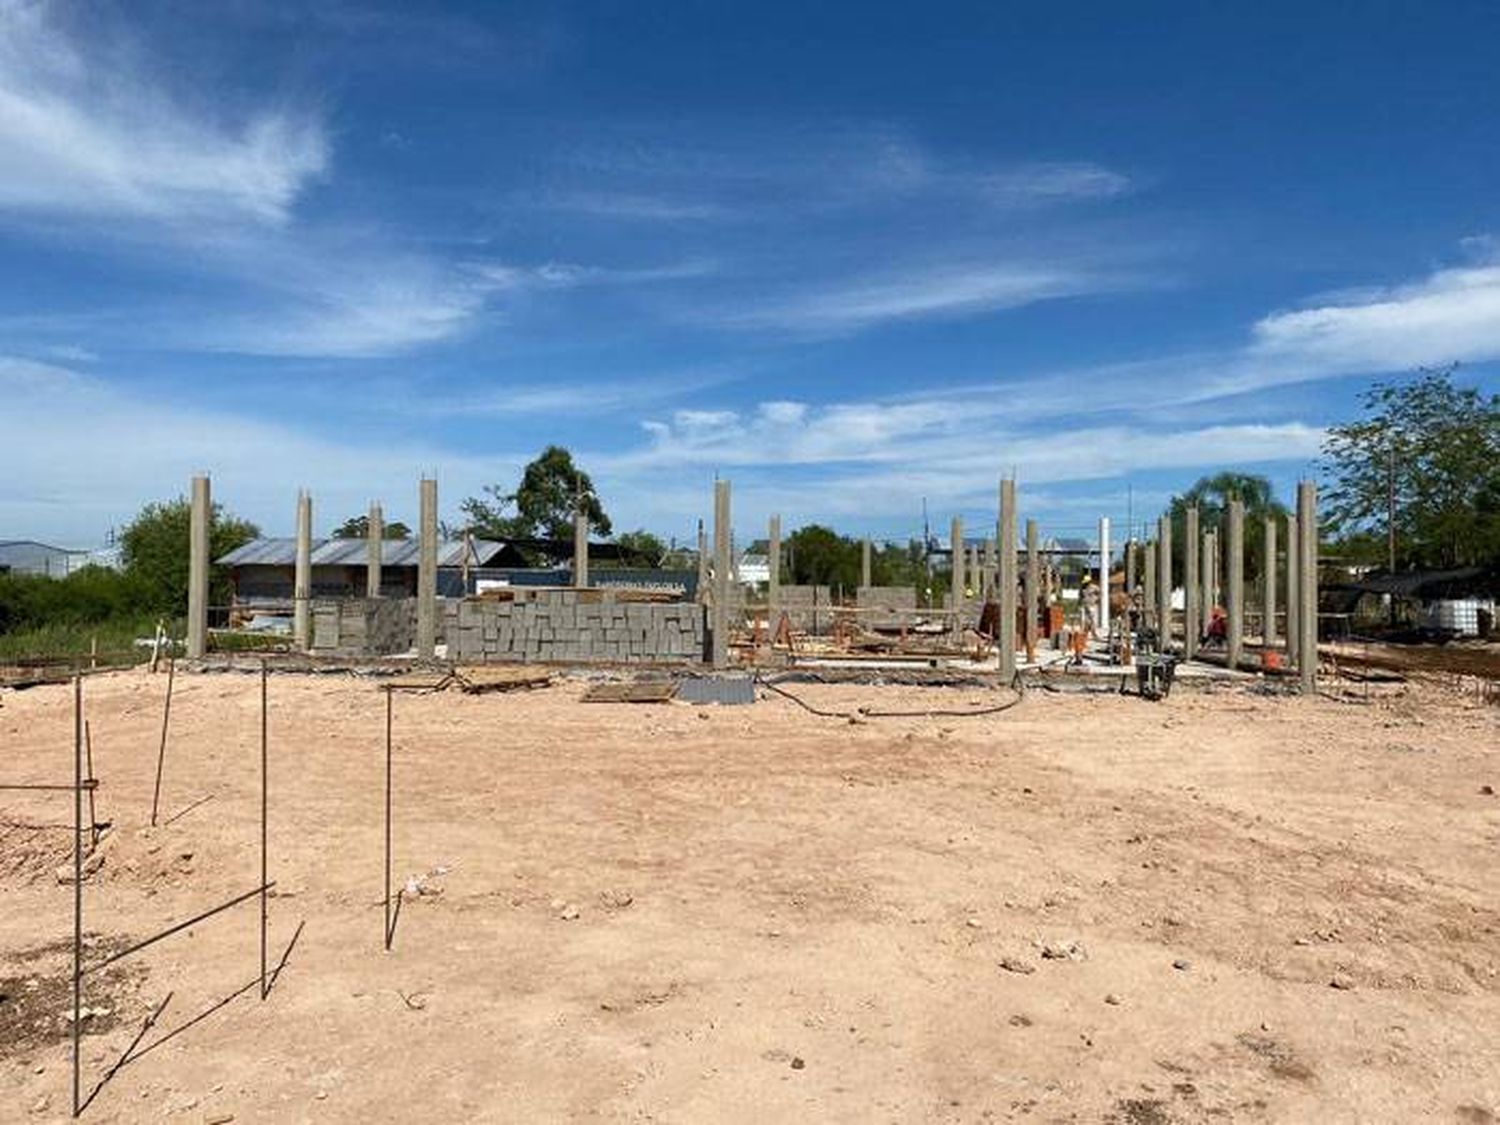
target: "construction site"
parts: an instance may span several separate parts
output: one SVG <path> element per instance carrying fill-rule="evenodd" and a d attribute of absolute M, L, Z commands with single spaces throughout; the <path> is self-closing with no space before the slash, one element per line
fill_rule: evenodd
<path fill-rule="evenodd" d="M 782 583 L 781 518 L 768 520 L 765 580 L 737 574 L 731 483 L 717 481 L 692 571 L 592 570 L 589 519 L 580 513 L 568 564 L 539 573 L 506 563 L 501 545 L 441 539 L 436 480 L 421 480 L 416 540 L 387 541 L 376 505 L 364 540 L 313 540 L 313 496 L 298 495 L 294 536 L 210 557 L 211 481 L 192 479 L 187 627 L 124 667 L 50 668 L 0 688 L 0 1118 L 203 1121 L 833 1120 L 842 1121 L 1493 1121 L 1500 1110 L 1500 771 L 1500 649 L 1477 643 L 1449 662 L 1401 659 L 1322 608 L 1316 486 L 1302 483 L 1293 514 L 1258 527 L 1252 561 L 1239 502 L 1212 528 L 1162 515 L 1149 537 L 1099 521 L 1092 542 L 1048 548 L 1015 480 L 1000 480 L 993 520 L 974 534 L 953 518 L 939 592 L 875 584 L 868 539 L 857 589 Z M 213 567 L 233 572 L 231 604 L 211 605 Z"/>

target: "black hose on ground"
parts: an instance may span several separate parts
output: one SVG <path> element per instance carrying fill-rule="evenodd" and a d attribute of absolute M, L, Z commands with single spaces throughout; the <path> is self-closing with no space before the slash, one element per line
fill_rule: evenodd
<path fill-rule="evenodd" d="M 786 698 L 815 716 L 851 720 L 870 718 L 964 718 L 997 714 L 1013 708 L 1023 700 L 1025 693 L 1018 674 L 1011 687 L 1016 693 L 1016 697 L 1001 704 L 989 707 L 961 711 L 949 709 L 895 710 L 859 709 L 855 711 L 831 711 L 813 706 L 793 693 L 782 688 L 772 681 L 757 676 L 757 682 L 773 692 Z"/>

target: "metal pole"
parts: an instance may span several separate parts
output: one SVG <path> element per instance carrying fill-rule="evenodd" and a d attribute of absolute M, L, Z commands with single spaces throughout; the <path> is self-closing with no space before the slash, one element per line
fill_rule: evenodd
<path fill-rule="evenodd" d="M 1098 624 L 1101 635 L 1107 640 L 1110 634 L 1111 618 L 1110 595 L 1111 588 L 1110 579 L 1111 564 L 1110 521 L 1108 517 L 1101 517 L 1099 521 L 1099 554 L 1098 587 L 1099 601 Z"/>
<path fill-rule="evenodd" d="M 72 1116 L 77 1117 L 81 1111 L 80 1090 L 81 983 L 82 979 L 82 907 L 83 863 L 82 859 L 83 815 L 83 762 L 82 675 L 74 678 L 75 741 L 74 828 L 74 905 L 72 1015 Z"/>
<path fill-rule="evenodd" d="M 92 759 L 91 731 L 89 722 L 85 719 L 84 726 L 84 737 L 87 771 L 87 777 L 90 784 L 86 786 L 89 796 L 89 807 L 90 843 L 91 851 L 97 845 L 98 821 L 95 795 L 97 787 L 97 779 L 94 772 L 94 765 Z"/>
<path fill-rule="evenodd" d="M 386 692 L 385 771 L 385 867 L 384 898 L 385 920 L 384 945 L 388 952 L 391 947 L 391 913 L 390 896 L 392 852 L 391 842 L 392 762 L 392 723 L 393 693 L 388 686 Z"/>
<path fill-rule="evenodd" d="M 165 751 L 167 744 L 169 721 L 175 674 L 175 656 L 169 653 L 169 676 L 162 725 L 150 823 L 152 827 L 156 827 L 157 821 Z"/>
<path fill-rule="evenodd" d="M 260 881 L 260 990 L 262 1001 L 266 998 L 268 892 L 267 888 L 268 872 L 267 840 L 268 836 L 268 671 L 266 662 L 262 659 L 260 680 L 261 724 L 261 753 L 262 783 L 260 851 L 261 866 Z"/>

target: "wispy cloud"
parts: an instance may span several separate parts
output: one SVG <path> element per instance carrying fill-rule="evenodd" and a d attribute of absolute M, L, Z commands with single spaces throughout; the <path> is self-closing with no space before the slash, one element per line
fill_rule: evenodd
<path fill-rule="evenodd" d="M 220 120 L 173 97 L 164 84 L 124 47 L 87 53 L 50 23 L 50 5 L 9 0 L 0 4 L 0 209 L 133 216 L 161 220 L 243 219 L 282 223 L 303 187 L 327 167 L 328 146 L 321 122 L 309 112 L 282 108 L 260 109 L 233 120 Z"/>
<path fill-rule="evenodd" d="M 673 281 L 705 277 L 718 271 L 713 262 L 699 260 L 644 267 L 611 267 L 563 262 L 549 262 L 534 266 L 512 265 L 500 263 L 480 263 L 473 267 L 476 274 L 499 290 L 510 291 L 533 289 L 568 289 L 596 285 L 626 285 Z"/>
<path fill-rule="evenodd" d="M 1115 290 L 1133 283 L 1122 274 L 1080 267 L 1023 263 L 1010 264 L 929 266 L 864 278 L 831 280 L 820 285 L 798 284 L 791 292 L 700 309 L 695 315 L 724 327 L 739 329 L 781 329 L 812 337 L 830 337 L 854 333 L 886 322 L 935 317 L 957 317 L 1011 309 L 1047 300 Z"/>

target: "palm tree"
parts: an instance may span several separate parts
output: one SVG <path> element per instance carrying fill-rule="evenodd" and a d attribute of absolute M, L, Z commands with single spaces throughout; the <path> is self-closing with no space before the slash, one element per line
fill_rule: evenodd
<path fill-rule="evenodd" d="M 1289 509 L 1275 498 L 1272 483 L 1264 476 L 1234 472 L 1222 472 L 1212 476 L 1200 478 L 1187 492 L 1172 499 L 1169 509 L 1172 523 L 1174 574 L 1179 582 L 1185 570 L 1186 510 L 1194 506 L 1198 507 L 1200 531 L 1218 530 L 1221 553 L 1227 545 L 1227 512 L 1230 499 L 1239 499 L 1244 504 L 1244 573 L 1247 584 L 1259 580 L 1263 554 L 1265 518 L 1269 516 L 1277 517 L 1280 530 Z"/>

